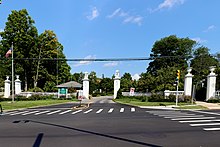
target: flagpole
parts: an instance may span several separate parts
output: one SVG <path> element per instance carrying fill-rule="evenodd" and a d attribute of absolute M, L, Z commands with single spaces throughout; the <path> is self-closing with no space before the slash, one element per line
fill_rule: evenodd
<path fill-rule="evenodd" d="M 12 44 L 12 48 L 11 46 L 12 54 L 12 102 L 14 102 L 14 62 L 13 51 L 14 53 L 13 48 L 13 41 Z"/>

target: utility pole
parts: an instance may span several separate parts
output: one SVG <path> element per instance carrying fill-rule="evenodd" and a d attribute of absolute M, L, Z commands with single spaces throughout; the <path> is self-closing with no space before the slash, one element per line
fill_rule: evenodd
<path fill-rule="evenodd" d="M 11 48 L 12 56 L 12 102 L 14 102 L 14 96 L 15 98 L 14 91 L 14 62 L 13 51 L 14 53 L 13 48 L 13 41 L 12 44 Z"/>

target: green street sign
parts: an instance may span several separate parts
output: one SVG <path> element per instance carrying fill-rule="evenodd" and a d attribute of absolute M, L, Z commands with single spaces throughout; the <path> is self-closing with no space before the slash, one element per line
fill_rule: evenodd
<path fill-rule="evenodd" d="M 66 88 L 60 88 L 60 94 L 66 94 Z"/>

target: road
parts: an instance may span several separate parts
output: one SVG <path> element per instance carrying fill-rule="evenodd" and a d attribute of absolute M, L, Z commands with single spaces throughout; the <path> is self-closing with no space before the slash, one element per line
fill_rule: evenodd
<path fill-rule="evenodd" d="M 130 147 L 153 146 L 158 147 L 163 146 L 172 147 L 170 146 L 197 147 L 204 147 L 209 146 L 216 147 L 220 145 L 219 139 L 220 137 L 220 125 L 220 111 L 183 111 L 167 110 L 145 109 L 113 103 L 107 99 L 97 100 L 96 103 L 91 104 L 88 108 L 81 110 L 72 109 L 72 107 L 76 105 L 71 103 L 47 107 L 14 111 L 3 113 L 0 117 L 0 146 L 5 147 L 58 147 L 114 147 Z"/>

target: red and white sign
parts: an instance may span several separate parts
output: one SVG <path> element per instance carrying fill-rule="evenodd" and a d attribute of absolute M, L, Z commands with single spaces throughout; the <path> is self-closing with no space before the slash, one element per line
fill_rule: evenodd
<path fill-rule="evenodd" d="M 135 88 L 130 88 L 130 96 L 134 96 L 134 94 Z"/>

